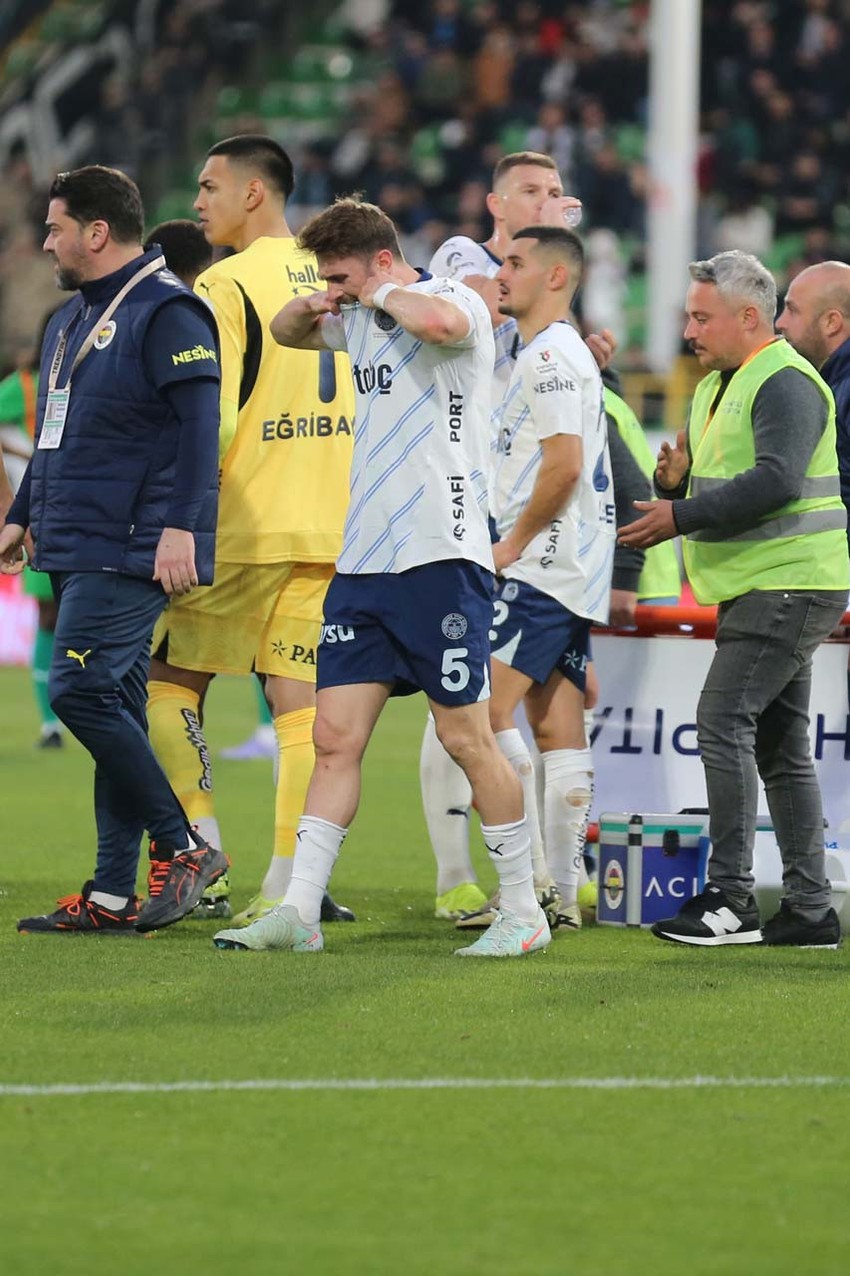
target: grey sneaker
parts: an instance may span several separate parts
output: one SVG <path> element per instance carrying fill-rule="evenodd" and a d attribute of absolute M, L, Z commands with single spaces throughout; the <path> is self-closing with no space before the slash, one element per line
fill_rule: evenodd
<path fill-rule="evenodd" d="M 191 913 L 200 900 L 207 886 L 219 879 L 229 869 L 229 860 L 225 854 L 192 834 L 196 844 L 194 848 L 176 853 L 152 842 L 150 852 L 151 866 L 148 879 L 149 897 L 140 911 L 136 927 L 141 933 L 171 925 Z"/>

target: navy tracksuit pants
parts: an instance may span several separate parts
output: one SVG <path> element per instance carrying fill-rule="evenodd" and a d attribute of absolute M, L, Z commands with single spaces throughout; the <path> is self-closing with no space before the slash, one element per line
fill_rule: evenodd
<path fill-rule="evenodd" d="M 145 829 L 165 848 L 183 849 L 189 840 L 186 816 L 152 750 L 147 733 L 146 703 L 152 629 L 168 600 L 159 583 L 109 572 L 65 572 L 51 574 L 59 609 L 48 688 L 52 710 L 95 759 L 94 802 L 98 841 L 94 888 L 114 895 L 134 895 L 141 839 Z"/>

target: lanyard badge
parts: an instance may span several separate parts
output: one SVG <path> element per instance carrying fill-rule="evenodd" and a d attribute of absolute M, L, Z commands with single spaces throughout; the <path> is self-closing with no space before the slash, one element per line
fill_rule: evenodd
<path fill-rule="evenodd" d="M 56 449 L 60 446 L 65 427 L 70 397 L 70 391 L 67 387 L 63 389 L 53 389 L 48 391 L 42 427 L 39 437 L 38 444 L 38 449 Z"/>
<path fill-rule="evenodd" d="M 54 450 L 60 447 L 65 428 L 70 400 L 71 378 L 75 370 L 97 342 L 97 337 L 110 323 L 112 315 L 129 292 L 150 275 L 165 267 L 165 260 L 161 256 L 150 262 L 125 284 L 87 335 L 74 359 L 66 386 L 58 387 L 59 375 L 67 346 L 67 336 L 65 330 L 61 332 L 48 377 L 48 391 L 43 421 L 38 443 L 38 449 Z"/>

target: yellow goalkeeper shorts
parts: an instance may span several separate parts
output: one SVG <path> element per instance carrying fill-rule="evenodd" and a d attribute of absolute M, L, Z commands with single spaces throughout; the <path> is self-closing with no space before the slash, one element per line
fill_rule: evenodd
<path fill-rule="evenodd" d="M 208 673 L 246 674 L 252 671 L 314 683 L 324 598 L 334 570 L 332 564 L 305 564 L 293 563 L 244 565 L 225 563 L 216 565 L 214 585 L 197 589 L 185 597 L 173 598 L 154 629 L 152 649 L 154 656 L 176 667 Z"/>

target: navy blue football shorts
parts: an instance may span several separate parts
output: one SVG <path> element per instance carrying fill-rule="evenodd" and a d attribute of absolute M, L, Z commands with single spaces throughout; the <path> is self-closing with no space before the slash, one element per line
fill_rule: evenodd
<path fill-rule="evenodd" d="M 548 595 L 519 579 L 498 580 L 491 633 L 491 657 L 524 674 L 540 685 L 544 685 L 556 669 L 583 694 L 586 683 L 586 667 L 590 657 L 590 621 L 576 615 Z"/>
<path fill-rule="evenodd" d="M 317 690 L 335 686 L 381 682 L 393 684 L 393 694 L 410 694 L 421 689 L 431 700 L 444 705 L 461 705 L 486 700 L 490 694 L 489 667 L 490 646 L 489 633 L 493 620 L 493 575 L 480 566 L 464 560 L 447 560 L 425 564 L 397 574 L 335 574 L 324 601 L 324 617 L 317 657 Z"/>

